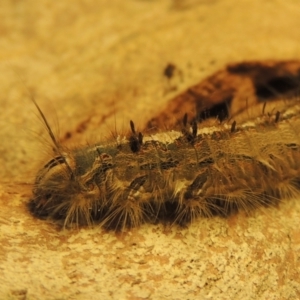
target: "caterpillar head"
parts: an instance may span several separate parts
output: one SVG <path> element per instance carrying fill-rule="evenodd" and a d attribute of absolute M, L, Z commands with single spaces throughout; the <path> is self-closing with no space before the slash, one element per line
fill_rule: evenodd
<path fill-rule="evenodd" d="M 110 171 L 113 167 L 111 156 L 105 153 L 101 153 L 98 146 L 82 149 L 78 149 L 68 153 L 60 152 L 60 155 L 56 156 L 50 160 L 41 168 L 37 174 L 33 191 L 33 197 L 29 203 L 29 209 L 36 217 L 43 218 L 49 218 L 62 221 L 65 227 L 73 223 L 80 225 L 90 225 L 91 220 L 97 220 L 106 208 L 107 204 L 106 198 L 107 192 L 107 184 L 110 179 Z"/>

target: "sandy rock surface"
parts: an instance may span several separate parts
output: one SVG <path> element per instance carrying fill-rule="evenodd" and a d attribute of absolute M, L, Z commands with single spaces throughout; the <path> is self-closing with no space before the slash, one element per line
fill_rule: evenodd
<path fill-rule="evenodd" d="M 299 263 L 300 239 L 300 204 L 297 200 L 282 203 L 279 208 L 263 209 L 248 218 L 242 214 L 226 219 L 202 219 L 183 229 L 159 225 L 147 225 L 119 234 L 105 231 L 96 227 L 61 231 L 55 225 L 34 218 L 28 213 L 26 205 L 31 195 L 32 183 L 37 170 L 49 154 L 51 146 L 45 130 L 30 99 L 33 95 L 47 117 L 56 135 L 67 142 L 70 147 L 105 138 L 117 127 L 118 131 L 127 131 L 129 120 L 133 119 L 138 128 L 144 128 L 150 119 L 167 110 L 169 99 L 230 63 L 248 60 L 279 60 L 300 59 L 299 29 L 300 25 L 300 10 L 297 3 L 292 1 L 225 0 L 205 1 L 196 0 L 170 1 L 114 0 L 58 2 L 33 0 L 23 1 L 6 0 L 0 4 L 0 87 L 0 138 L 1 181 L 0 186 L 0 299 L 28 300 L 39 299 L 298 299 L 300 295 Z M 175 64 L 180 71 L 169 81 L 163 73 L 169 63 Z"/>

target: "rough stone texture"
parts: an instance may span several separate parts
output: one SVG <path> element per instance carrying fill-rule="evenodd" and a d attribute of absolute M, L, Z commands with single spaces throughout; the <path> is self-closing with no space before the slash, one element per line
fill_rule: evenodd
<path fill-rule="evenodd" d="M 228 64 L 236 61 L 274 59 L 299 59 L 300 47 L 299 41 L 300 13 L 297 2 L 247 0 L 238 2 L 233 0 L 215 1 L 146 1 L 136 0 L 52 2 L 31 0 L 20 1 L 4 0 L 0 5 L 0 83 L 1 87 L 0 150 L 1 167 L 0 208 L 0 299 L 229 299 L 296 299 L 300 298 L 299 259 L 300 241 L 299 227 L 300 219 L 300 204 L 297 200 L 284 203 L 278 208 L 262 210 L 249 217 L 239 215 L 226 220 L 221 219 L 199 220 L 186 229 L 147 225 L 122 234 L 107 233 L 98 228 L 60 231 L 54 225 L 33 218 L 25 208 L 31 193 L 31 184 L 38 166 L 50 150 L 49 140 L 30 99 L 34 95 L 56 132 L 63 137 L 77 127 L 77 133 L 68 140 L 70 146 L 107 137 L 116 126 L 119 131 L 126 130 L 129 119 L 134 119 L 138 127 L 143 128 L 150 118 L 166 109 L 169 98 Z M 168 63 L 174 63 L 181 71 L 182 76 L 176 75 L 170 81 L 178 90 L 169 92 L 170 84 L 162 72 Z M 88 119 L 89 127 L 84 127 Z"/>

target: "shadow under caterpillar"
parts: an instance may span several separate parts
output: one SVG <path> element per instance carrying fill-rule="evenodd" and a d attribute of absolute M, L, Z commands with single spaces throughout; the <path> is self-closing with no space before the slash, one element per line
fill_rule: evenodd
<path fill-rule="evenodd" d="M 34 185 L 33 196 L 28 205 L 32 215 L 41 218 L 50 218 L 61 222 L 64 227 L 98 224 L 108 229 L 119 230 L 138 226 L 145 222 L 155 223 L 161 221 L 166 221 L 184 226 L 199 217 L 228 216 L 241 210 L 248 212 L 262 206 L 277 205 L 281 199 L 297 197 L 300 193 L 300 156 L 299 121 L 300 104 L 298 100 L 282 101 L 284 105 L 273 113 L 265 113 L 265 105 L 259 105 L 259 116 L 240 124 L 233 122 L 210 128 L 207 134 L 207 128 L 198 128 L 195 121 L 188 123 L 187 114 L 183 118 L 181 131 L 171 131 L 164 134 L 164 139 L 159 135 L 145 137 L 135 129 L 134 122 L 130 122 L 131 133 L 127 138 L 80 148 L 68 149 L 59 144 L 55 138 L 40 108 L 33 100 L 45 124 L 55 147 L 55 155 L 37 173 Z"/>

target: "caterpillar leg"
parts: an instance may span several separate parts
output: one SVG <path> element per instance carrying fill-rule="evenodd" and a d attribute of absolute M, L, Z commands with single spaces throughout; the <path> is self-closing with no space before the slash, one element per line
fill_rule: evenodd
<path fill-rule="evenodd" d="M 144 185 L 148 178 L 147 174 L 134 179 L 129 185 L 129 186 L 125 188 L 121 186 L 112 188 L 111 193 L 108 194 L 109 202 L 107 211 L 103 219 L 102 224 L 105 228 L 109 229 L 118 230 L 122 230 L 126 228 L 130 228 L 137 227 L 148 220 L 155 213 L 151 201 L 148 200 L 149 196 L 147 192 L 146 193 L 144 189 Z"/>
<path fill-rule="evenodd" d="M 276 184 L 282 180 L 281 174 L 270 165 L 261 162 L 253 158 L 246 156 L 238 155 L 224 158 L 218 161 L 196 176 L 193 182 L 184 189 L 178 199 L 175 222 L 180 225 L 186 225 L 199 217 L 206 217 L 219 216 L 226 217 L 241 210 L 247 213 L 259 207 L 263 206 L 276 205 L 280 199 L 280 195 L 274 192 L 277 190 Z"/>

